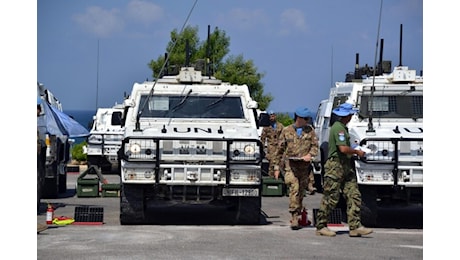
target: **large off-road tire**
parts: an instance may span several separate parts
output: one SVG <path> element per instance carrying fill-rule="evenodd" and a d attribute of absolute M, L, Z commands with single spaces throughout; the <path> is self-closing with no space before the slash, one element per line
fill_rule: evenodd
<path fill-rule="evenodd" d="M 371 227 L 375 227 L 377 224 L 377 200 L 376 202 L 377 193 L 375 187 L 369 186 L 360 186 L 361 198 L 362 198 L 361 215 L 361 222 L 364 226 Z"/>
<path fill-rule="evenodd" d="M 246 225 L 256 225 L 260 223 L 261 213 L 261 197 L 240 197 L 239 199 L 238 206 L 238 210 L 236 216 L 236 222 L 237 224 Z"/>
<path fill-rule="evenodd" d="M 42 192 L 42 198 L 47 199 L 54 199 L 58 197 L 59 191 L 58 178 L 45 178 Z"/>
<path fill-rule="evenodd" d="M 143 193 L 143 189 L 142 185 L 126 184 L 121 184 L 120 209 L 120 225 L 140 224 L 144 223 L 145 219 L 144 202 Z"/>
<path fill-rule="evenodd" d="M 67 191 L 67 175 L 66 171 L 68 170 L 65 170 L 64 174 L 59 174 L 59 185 L 58 183 L 59 187 L 59 193 L 66 193 Z"/>
<path fill-rule="evenodd" d="M 328 142 L 327 144 L 326 142 L 322 144 L 319 151 L 320 153 L 320 162 L 321 172 L 320 176 L 315 176 L 315 187 L 317 190 L 317 192 L 322 193 L 323 191 L 323 186 L 325 171 L 325 164 L 327 160 L 328 154 Z"/>
<path fill-rule="evenodd" d="M 46 147 L 42 147 L 38 153 L 37 154 L 37 213 L 41 212 L 40 211 L 41 200 L 43 196 L 45 178 L 45 174 L 46 154 Z"/>

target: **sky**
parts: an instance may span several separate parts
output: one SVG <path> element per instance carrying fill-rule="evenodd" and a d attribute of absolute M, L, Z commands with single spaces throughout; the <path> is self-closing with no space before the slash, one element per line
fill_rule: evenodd
<path fill-rule="evenodd" d="M 421 0 L 384 0 L 380 17 L 380 0 L 338 0 L 316 1 L 235 0 L 229 1 L 195 0 L 168 1 L 152 0 L 91 0 L 81 1 L 39 0 L 37 4 L 37 80 L 53 92 L 63 105 L 64 110 L 93 110 L 97 107 L 110 107 L 122 101 L 125 93 L 129 94 L 134 82 L 142 82 L 147 79 L 152 79 L 152 72 L 146 64 L 164 55 L 171 31 L 175 29 L 179 31 L 184 26 L 197 26 L 200 40 L 205 42 L 207 35 L 207 27 L 222 29 L 230 39 L 230 55 L 243 55 L 245 60 L 252 60 L 258 72 L 265 74 L 261 81 L 264 86 L 264 93 L 274 97 L 268 108 L 277 112 L 293 112 L 297 107 L 304 106 L 315 112 L 320 101 L 328 97 L 329 89 L 335 81 L 344 81 L 346 73 L 354 71 L 356 53 L 359 53 L 360 67 L 366 64 L 373 66 L 376 59 L 376 45 L 384 38 L 383 59 L 392 61 L 393 66 L 399 65 L 400 43 L 400 25 L 403 24 L 402 64 L 420 73 L 423 69 L 423 8 Z"/>

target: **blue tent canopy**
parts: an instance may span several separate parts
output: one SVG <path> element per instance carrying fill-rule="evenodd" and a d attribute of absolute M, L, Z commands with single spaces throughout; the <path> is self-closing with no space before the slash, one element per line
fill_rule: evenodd
<path fill-rule="evenodd" d="M 89 131 L 79 123 L 66 114 L 55 108 L 45 101 L 43 101 L 42 106 L 44 110 L 44 116 L 39 117 L 38 126 L 40 127 L 46 128 L 46 132 L 52 135 L 61 136 L 65 135 L 71 138 L 86 137 L 89 135 Z"/>

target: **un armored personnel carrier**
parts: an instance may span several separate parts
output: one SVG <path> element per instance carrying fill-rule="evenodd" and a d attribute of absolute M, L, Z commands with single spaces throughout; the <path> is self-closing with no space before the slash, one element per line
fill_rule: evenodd
<path fill-rule="evenodd" d="M 229 213 L 235 224 L 258 224 L 261 214 L 262 146 L 258 137 L 257 102 L 252 99 L 247 85 L 233 85 L 209 76 L 205 76 L 193 67 L 182 67 L 178 75 L 164 76 L 154 81 L 147 81 L 134 84 L 131 95 L 125 101 L 124 137 L 119 152 L 121 177 L 120 224 L 156 223 L 161 213 L 181 206 L 206 207 Z"/>
<path fill-rule="evenodd" d="M 320 154 L 315 162 L 315 173 L 324 175 L 324 167 L 328 154 L 328 146 L 329 130 L 335 120 L 335 115 L 331 113 L 334 108 L 345 102 L 353 104 L 359 111 L 347 125 L 349 130 L 352 145 L 366 150 L 366 158 L 356 158 L 353 163 L 360 191 L 362 195 L 363 205 L 361 212 L 363 225 L 375 226 L 378 218 L 377 207 L 401 202 L 405 205 L 423 203 L 423 77 L 407 67 L 401 65 L 397 66 L 391 71 L 391 62 L 380 60 L 378 71 L 374 72 L 368 67 L 359 68 L 359 57 L 357 53 L 355 72 L 347 75 L 347 80 L 343 82 L 338 82 L 330 90 L 329 98 L 322 101 L 319 105 L 316 120 L 316 129 L 320 147 Z"/>
<path fill-rule="evenodd" d="M 119 166 L 117 153 L 120 148 L 123 137 L 124 129 L 122 125 L 122 117 L 124 110 L 122 104 L 117 104 L 110 108 L 98 108 L 96 113 L 93 117 L 92 125 L 89 136 L 87 138 L 87 159 L 88 165 L 98 167 L 102 173 L 119 173 Z"/>

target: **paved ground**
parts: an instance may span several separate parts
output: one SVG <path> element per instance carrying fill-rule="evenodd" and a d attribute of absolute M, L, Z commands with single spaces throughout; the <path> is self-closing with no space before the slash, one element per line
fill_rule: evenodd
<path fill-rule="evenodd" d="M 55 216 L 74 216 L 76 207 L 90 206 L 103 208 L 103 224 L 95 225 L 70 225 L 64 226 L 50 225 L 48 229 L 37 235 L 37 259 L 190 259 L 367 259 L 421 259 L 423 255 L 423 230 L 421 224 L 417 229 L 385 228 L 375 228 L 375 233 L 357 240 L 348 237 L 348 229 L 346 225 L 331 227 L 337 231 L 337 237 L 331 238 L 316 236 L 314 227 L 310 226 L 297 231 L 290 230 L 289 225 L 290 216 L 287 210 L 288 197 L 262 197 L 262 207 L 261 224 L 252 226 L 187 224 L 169 225 L 145 225 L 123 226 L 119 224 L 119 197 L 79 198 L 76 194 L 76 179 L 80 173 L 71 173 L 68 177 L 68 191 L 57 199 L 48 200 L 56 207 Z M 322 194 L 316 194 L 305 198 L 304 202 L 308 209 L 308 216 L 312 221 L 312 209 L 318 207 Z M 46 205 L 43 201 L 41 213 L 37 215 L 37 223 L 46 223 Z M 398 218 L 411 219 L 413 223 L 422 218 L 422 212 L 415 210 L 412 215 Z M 117 183 L 119 177 L 115 175 L 103 175 L 111 183 Z M 200 218 L 210 217 L 203 213 Z M 191 217 L 185 214 L 183 218 Z"/>

